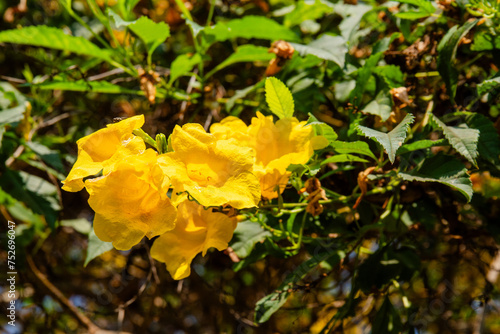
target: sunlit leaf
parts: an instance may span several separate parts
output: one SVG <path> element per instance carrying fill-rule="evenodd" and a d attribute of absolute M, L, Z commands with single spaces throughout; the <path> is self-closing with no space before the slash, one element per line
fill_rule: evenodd
<path fill-rule="evenodd" d="M 467 201 L 470 201 L 473 193 L 472 184 L 464 164 L 452 156 L 441 154 L 425 159 L 414 169 L 409 172 L 399 172 L 398 175 L 403 179 L 408 181 L 427 182 L 436 182 L 444 184 L 453 188 L 461 193 L 466 197 Z"/>
<path fill-rule="evenodd" d="M 170 76 L 169 82 L 172 83 L 179 77 L 184 75 L 188 72 L 197 64 L 201 62 L 201 56 L 197 53 L 191 56 L 184 54 L 179 56 L 173 61 L 171 65 Z"/>
<path fill-rule="evenodd" d="M 362 110 L 363 112 L 378 116 L 380 117 L 383 122 L 384 122 L 390 117 L 392 109 L 392 99 L 388 92 L 380 91 L 375 98 L 375 99 L 368 103 Z"/>
<path fill-rule="evenodd" d="M 280 118 L 292 117 L 294 112 L 294 103 L 292 95 L 287 87 L 280 80 L 272 77 L 266 79 L 265 85 L 266 97 L 266 101 L 268 104 L 270 109 L 274 114 Z"/>
<path fill-rule="evenodd" d="M 442 129 L 444 135 L 453 148 L 459 153 L 476 166 L 477 148 L 477 144 L 479 137 L 479 130 L 473 129 L 468 128 L 465 124 L 461 127 L 448 126 L 441 121 L 435 116 L 431 115 L 430 119 L 441 131 Z"/>
<path fill-rule="evenodd" d="M 84 263 L 84 267 L 86 267 L 88 263 L 97 257 L 110 250 L 114 248 L 111 242 L 105 242 L 100 240 L 96 235 L 93 227 L 89 234 L 87 253 L 86 258 Z"/>
<path fill-rule="evenodd" d="M 368 144 L 362 141 L 346 142 L 340 141 L 336 141 L 331 143 L 331 147 L 337 152 L 341 154 L 351 154 L 349 153 L 359 154 L 371 157 L 375 160 L 377 160 L 377 158 L 370 149 Z"/>
<path fill-rule="evenodd" d="M 145 16 L 143 16 L 133 23 L 129 25 L 130 30 L 133 32 L 145 43 L 148 54 L 152 54 L 154 50 L 166 40 L 170 35 L 170 31 L 169 27 L 165 22 L 161 22 L 157 23 Z"/>
<path fill-rule="evenodd" d="M 11 30 L 7 30 L 0 32 L 0 42 L 22 44 L 72 52 L 76 54 L 89 56 L 99 58 L 107 61 L 111 61 L 111 54 L 108 50 L 102 49 L 82 37 L 76 37 L 65 34 L 63 30 L 51 27 L 43 26 L 30 26 L 19 29 Z"/>
<path fill-rule="evenodd" d="M 414 120 L 414 116 L 408 113 L 403 120 L 393 130 L 388 133 L 384 133 L 379 131 L 362 126 L 358 126 L 358 129 L 366 136 L 370 138 L 374 139 L 383 146 L 387 153 L 390 161 L 394 164 L 396 153 L 399 148 L 403 143 L 406 137 L 409 126 Z"/>
<path fill-rule="evenodd" d="M 306 45 L 299 44 L 295 43 L 290 43 L 300 55 L 303 56 L 310 54 L 322 59 L 332 61 L 339 65 L 343 69 L 345 62 L 345 57 L 348 50 L 344 38 L 340 36 L 333 36 L 325 34 L 318 39 Z"/>

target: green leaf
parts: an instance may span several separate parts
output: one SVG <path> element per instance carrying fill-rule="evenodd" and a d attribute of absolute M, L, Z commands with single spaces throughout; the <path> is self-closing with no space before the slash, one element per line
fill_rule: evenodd
<path fill-rule="evenodd" d="M 332 61 L 339 65 L 342 69 L 345 64 L 345 57 L 348 50 L 344 38 L 340 36 L 333 36 L 325 34 L 318 39 L 314 41 L 307 45 L 292 43 L 291 44 L 299 54 L 303 57 L 310 54 L 322 59 Z"/>
<path fill-rule="evenodd" d="M 389 88 L 396 88 L 401 87 L 405 85 L 404 79 L 404 75 L 399 67 L 394 65 L 388 65 L 386 66 L 379 66 L 374 69 L 374 74 L 382 78 Z"/>
<path fill-rule="evenodd" d="M 136 20 L 132 21 L 126 21 L 121 18 L 120 15 L 119 15 L 110 8 L 108 8 L 107 11 L 108 16 L 114 21 L 115 25 L 117 28 L 126 27 L 135 22 L 136 22 Z"/>
<path fill-rule="evenodd" d="M 397 2 L 409 4 L 413 5 L 417 7 L 423 11 L 429 14 L 433 14 L 436 10 L 437 9 L 433 6 L 432 1 L 422 0 L 396 0 Z"/>
<path fill-rule="evenodd" d="M 95 258 L 108 251 L 112 249 L 113 249 L 112 243 L 110 242 L 105 242 L 100 240 L 96 235 L 94 231 L 94 228 L 92 228 L 89 234 L 87 253 L 86 258 L 84 263 L 84 267 L 86 267 L 89 262 Z"/>
<path fill-rule="evenodd" d="M 307 122 L 307 125 L 311 125 L 314 127 L 315 133 L 316 135 L 320 135 L 326 138 L 330 144 L 335 141 L 338 137 L 338 136 L 332 128 L 332 127 L 325 123 L 320 121 L 311 113 L 309 113 L 309 118 Z"/>
<path fill-rule="evenodd" d="M 27 108 L 29 107 L 26 98 L 13 86 L 9 83 L 5 82 L 0 82 L 0 127 L 4 128 L 3 125 L 15 123 L 20 121 L 24 118 L 24 114 Z"/>
<path fill-rule="evenodd" d="M 170 70 L 170 76 L 169 83 L 171 84 L 178 78 L 184 75 L 190 71 L 195 65 L 200 63 L 202 60 L 201 56 L 197 53 L 191 56 L 186 54 L 180 55 L 171 63 Z"/>
<path fill-rule="evenodd" d="M 143 16 L 133 23 L 129 25 L 130 30 L 135 34 L 143 41 L 145 45 L 149 55 L 170 36 L 170 31 L 169 27 L 165 22 L 161 22 L 157 23 L 145 16 Z"/>
<path fill-rule="evenodd" d="M 281 119 L 283 118 L 292 117 L 294 112 L 294 103 L 293 98 L 291 93 L 284 83 L 282 83 L 279 79 L 272 77 L 267 78 L 265 83 L 266 99 L 270 109 L 273 113 Z"/>
<path fill-rule="evenodd" d="M 423 160 L 418 166 L 408 173 L 404 172 L 399 172 L 398 175 L 403 179 L 408 181 L 427 182 L 436 182 L 444 184 L 453 188 L 463 194 L 469 203 L 473 194 L 472 183 L 466 171 L 465 165 L 453 156 L 441 154 Z"/>
<path fill-rule="evenodd" d="M 401 333 L 403 328 L 399 314 L 390 301 L 388 295 L 386 295 L 382 304 L 377 312 L 376 316 L 374 320 L 371 334 L 396 334 Z"/>
<path fill-rule="evenodd" d="M 92 230 L 91 222 L 84 218 L 76 218 L 78 219 L 73 219 L 61 220 L 60 222 L 60 226 L 70 227 L 74 229 L 76 231 L 82 234 L 88 235 Z"/>
<path fill-rule="evenodd" d="M 466 124 L 463 124 L 463 127 L 459 127 L 447 126 L 435 116 L 432 113 L 430 119 L 436 127 L 442 130 L 445 137 L 454 149 L 463 156 L 469 161 L 475 165 L 477 165 L 476 161 L 477 153 L 477 144 L 479 137 L 479 130 L 473 129 L 468 128 Z"/>
<path fill-rule="evenodd" d="M 485 30 L 475 34 L 471 48 L 472 51 L 488 51 L 498 49 L 500 49 L 500 36 L 496 35 L 492 35 L 488 30 Z"/>
<path fill-rule="evenodd" d="M 416 11 L 407 11 L 405 12 L 400 12 L 395 14 L 395 16 L 402 19 L 413 20 L 417 20 L 422 18 L 427 17 L 431 15 L 431 13 L 423 12 L 425 11 L 420 12 Z"/>
<path fill-rule="evenodd" d="M 249 255 L 256 244 L 262 242 L 267 238 L 273 236 L 270 232 L 262 228 L 262 226 L 258 222 L 248 220 L 238 223 L 236 228 L 231 242 L 231 246 L 234 252 L 241 258 L 245 258 Z"/>
<path fill-rule="evenodd" d="M 363 99 L 363 95 L 368 81 L 377 65 L 383 55 L 383 52 L 379 52 L 375 54 L 372 54 L 366 61 L 364 65 L 358 70 L 358 74 L 356 80 L 356 86 L 354 90 L 353 89 L 350 95 L 350 98 L 353 104 L 358 107 L 361 105 Z"/>
<path fill-rule="evenodd" d="M 259 300 L 256 305 L 255 310 L 255 323 L 265 323 L 271 316 L 273 314 L 282 307 L 291 293 L 290 288 L 305 277 L 310 271 L 318 266 L 322 262 L 330 259 L 336 257 L 334 262 L 338 263 L 340 259 L 339 255 L 331 250 L 324 252 L 322 252 L 309 259 L 296 268 L 292 273 L 288 275 L 280 286 L 272 293 Z"/>
<path fill-rule="evenodd" d="M 362 110 L 362 112 L 367 113 L 374 115 L 379 116 L 384 123 L 390 116 L 392 109 L 392 99 L 388 92 L 380 91 L 377 95 L 375 99 L 368 103 Z"/>
<path fill-rule="evenodd" d="M 57 188 L 51 183 L 39 177 L 22 171 L 18 172 L 7 169 L 3 173 L 0 179 L 0 187 L 3 189 L 9 189 L 9 193 L 12 197 L 21 202 L 24 202 L 33 212 L 44 216 L 46 221 L 51 228 L 55 228 L 55 223 L 57 219 L 57 212 L 61 209 L 57 197 Z"/>
<path fill-rule="evenodd" d="M 489 161 L 494 164 L 498 164 L 499 160 L 500 150 L 500 139 L 497 131 L 495 127 L 493 122 L 483 115 L 476 113 L 471 113 L 467 115 L 465 120 L 469 127 L 479 130 L 479 139 L 477 143 L 477 147 L 480 158 L 485 159 Z"/>
<path fill-rule="evenodd" d="M 404 144 L 404 145 L 400 147 L 398 151 L 400 155 L 406 153 L 418 150 L 425 149 L 436 146 L 443 146 L 448 145 L 448 141 L 445 139 L 442 139 L 438 140 L 421 140 L 408 144 Z"/>
<path fill-rule="evenodd" d="M 477 86 L 477 91 L 479 96 L 483 96 L 484 95 L 493 89 L 496 89 L 500 87 L 500 76 L 495 78 L 485 80 L 479 84 Z"/>
<path fill-rule="evenodd" d="M 368 163 L 369 161 L 360 157 L 349 154 L 337 154 L 322 161 L 320 165 L 324 165 L 330 163 L 334 163 L 353 162 L 359 162 Z"/>
<path fill-rule="evenodd" d="M 298 25 L 307 20 L 315 20 L 320 18 L 325 15 L 333 12 L 333 8 L 319 0 L 316 0 L 314 3 L 310 4 L 310 2 L 301 1 L 295 4 L 295 9 L 285 15 L 284 20 L 284 26 L 290 27 Z"/>
<path fill-rule="evenodd" d="M 403 143 L 406 137 L 409 126 L 414 120 L 414 116 L 410 114 L 407 114 L 400 124 L 388 133 L 384 133 L 379 131 L 362 126 L 358 125 L 358 129 L 366 136 L 374 139 L 382 145 L 386 151 L 389 157 L 389 159 L 393 164 L 395 159 L 396 153 L 398 149 Z"/>
<path fill-rule="evenodd" d="M 121 12 L 122 16 L 126 18 L 133 17 L 133 10 L 137 4 L 140 0 L 119 0 L 117 5 Z"/>
<path fill-rule="evenodd" d="M 83 37 L 75 37 L 66 34 L 60 29 L 44 26 L 31 26 L 13 30 L 8 30 L 0 32 L 0 42 L 20 44 L 36 46 L 72 52 L 76 54 L 94 57 L 108 61 L 112 61 L 111 57 L 112 53 L 107 50 L 101 49 Z"/>
<path fill-rule="evenodd" d="M 40 143 L 30 141 L 26 143 L 29 148 L 45 162 L 60 171 L 64 171 L 64 167 L 60 158 L 60 155 L 58 151 L 50 149 L 44 145 Z"/>
<path fill-rule="evenodd" d="M 368 144 L 366 142 L 360 141 L 348 142 L 336 141 L 331 143 L 331 147 L 337 152 L 341 154 L 347 154 L 352 153 L 359 154 L 371 157 L 375 160 L 377 160 L 377 158 L 370 149 Z"/>
<path fill-rule="evenodd" d="M 201 31 L 204 31 L 205 27 L 201 26 L 195 22 L 188 19 L 186 19 L 186 22 L 191 29 L 192 33 L 194 38 L 196 38 Z"/>
<path fill-rule="evenodd" d="M 40 83 L 42 84 L 32 85 L 44 90 L 58 90 L 75 91 L 79 91 L 83 92 L 88 91 L 97 93 L 116 94 L 127 94 L 144 95 L 144 91 L 127 89 L 117 85 L 110 83 L 106 81 L 94 81 L 79 80 L 75 81 L 55 81 Z"/>
<path fill-rule="evenodd" d="M 204 29 L 203 32 L 206 43 L 210 44 L 216 41 L 223 41 L 240 37 L 248 39 L 253 38 L 271 40 L 276 40 L 297 41 L 299 38 L 295 33 L 271 19 L 261 16 L 254 16 L 250 15 L 239 19 L 234 19 L 227 22 L 219 22 L 215 25 Z"/>
<path fill-rule="evenodd" d="M 253 45 L 252 44 L 249 44 L 238 47 L 238 49 L 227 58 L 208 73 L 204 78 L 208 78 L 218 71 L 226 67 L 239 62 L 269 61 L 275 57 L 275 54 L 269 53 L 267 48 Z"/>
<path fill-rule="evenodd" d="M 460 40 L 477 24 L 478 19 L 467 21 L 462 27 L 455 26 L 451 28 L 441 40 L 438 46 L 437 68 L 440 74 L 443 78 L 445 82 L 448 94 L 453 102 L 454 101 L 457 87 L 458 76 L 458 72 L 454 63 L 456 53 Z"/>

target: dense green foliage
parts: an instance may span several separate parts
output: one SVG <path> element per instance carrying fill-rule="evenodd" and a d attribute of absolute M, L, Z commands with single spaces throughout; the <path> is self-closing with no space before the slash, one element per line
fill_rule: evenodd
<path fill-rule="evenodd" d="M 0 2 L 0 12 L 5 12 L 0 28 L 0 161 L 0 210 L 3 221 L 16 221 L 18 282 L 18 324 L 24 333 L 73 333 L 104 329 L 143 333 L 201 332 L 252 333 L 399 333 L 500 332 L 498 282 L 500 225 L 500 98 L 500 15 L 497 2 L 469 0 L 451 1 L 402 0 L 385 2 L 256 0 L 252 1 L 165 1 L 28 0 L 26 9 L 14 1 Z M 277 199 L 261 202 L 258 209 L 239 212 L 246 217 L 236 229 L 228 251 L 195 258 L 192 276 L 178 283 L 149 256 L 150 240 L 144 240 L 129 251 L 117 251 L 96 237 L 91 224 L 93 216 L 85 193 L 63 193 L 60 187 L 76 158 L 76 141 L 120 117 L 146 115 L 145 131 L 153 137 L 158 133 L 170 134 L 176 124 L 199 123 L 206 128 L 231 114 L 247 122 L 259 111 L 280 118 L 293 116 L 307 121 L 330 142 L 306 164 L 291 165 L 287 189 Z M 46 276 L 62 296 L 47 288 Z M 284 51 L 272 42 L 284 40 Z"/>

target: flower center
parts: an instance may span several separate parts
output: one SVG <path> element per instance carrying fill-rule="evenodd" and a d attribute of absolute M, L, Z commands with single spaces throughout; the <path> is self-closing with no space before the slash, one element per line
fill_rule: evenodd
<path fill-rule="evenodd" d="M 187 166 L 187 173 L 190 179 L 197 183 L 200 186 L 205 187 L 209 185 L 217 185 L 219 178 L 218 176 L 206 163 L 204 164 L 189 163 Z"/>

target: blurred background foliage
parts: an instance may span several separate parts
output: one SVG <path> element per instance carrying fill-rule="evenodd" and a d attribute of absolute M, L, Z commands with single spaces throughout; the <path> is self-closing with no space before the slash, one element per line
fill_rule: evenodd
<path fill-rule="evenodd" d="M 500 333 L 498 269 L 500 172 L 499 25 L 497 2 L 465 0 L 333 1 L 242 0 L 56 1 L 0 1 L 0 161 L 0 209 L 5 233 L 8 220 L 16 222 L 16 264 L 18 272 L 17 328 L 8 327 L 5 316 L 0 322 L 7 333 L 80 333 L 100 329 L 141 333 Z M 60 184 L 76 159 L 76 141 L 120 117 L 146 114 L 145 132 L 169 134 L 177 123 L 198 122 L 206 127 L 230 114 L 247 121 L 259 110 L 269 115 L 264 92 L 265 74 L 276 76 L 288 86 L 295 101 L 296 118 L 329 125 L 321 128 L 334 139 L 332 127 L 339 137 L 306 166 L 297 166 L 282 200 L 263 204 L 260 211 L 238 226 L 230 250 L 195 258 L 192 276 L 179 282 L 172 280 L 163 266 L 148 257 L 150 242 L 145 241 L 128 252 L 110 251 L 91 232 L 92 215 L 85 193 L 62 193 Z M 326 198 L 323 213 L 313 218 L 304 211 L 308 193 L 323 188 Z M 385 143 L 380 133 L 396 133 L 400 122 L 406 123 L 404 135 Z M 313 176 L 322 182 L 316 189 L 299 192 Z M 2 309 L 7 305 L 6 289 L 1 287 Z M 390 145 L 400 146 L 407 136 L 405 144 L 390 156 Z M 416 116 L 412 125 L 404 120 L 407 113 Z M 23 34 L 13 29 L 38 27 Z M 2 268 L 8 253 L 2 248 Z M 2 247 L 8 240 L 2 233 Z M 5 271 L 0 274 L 3 287 Z"/>

